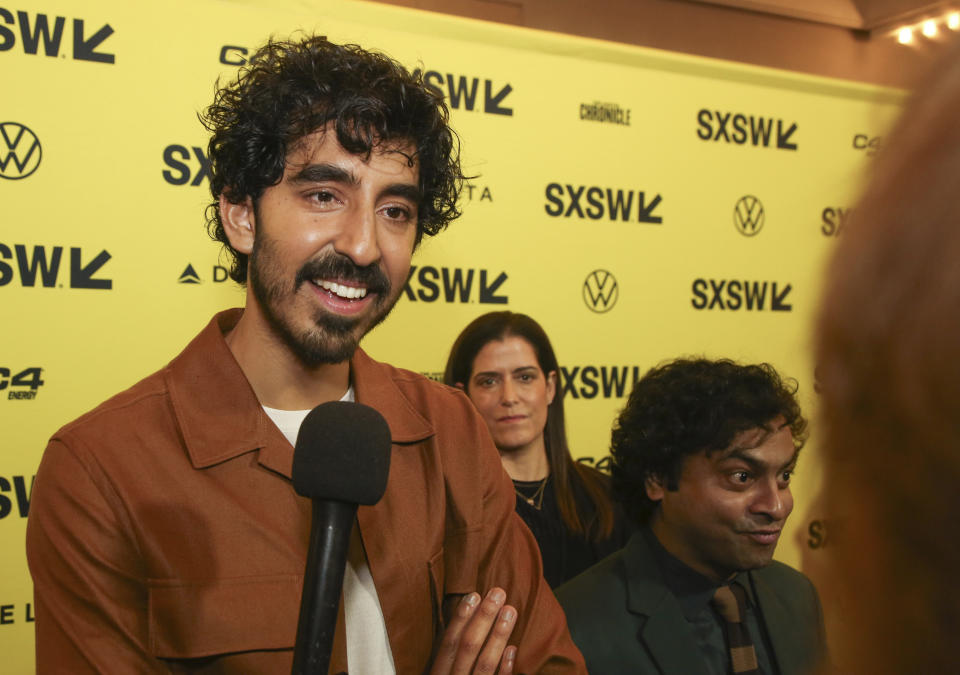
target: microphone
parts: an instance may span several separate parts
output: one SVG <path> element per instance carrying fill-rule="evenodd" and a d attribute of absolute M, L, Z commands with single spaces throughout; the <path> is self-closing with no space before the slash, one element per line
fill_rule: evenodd
<path fill-rule="evenodd" d="M 358 403 L 336 401 L 319 405 L 307 415 L 299 430 L 293 458 L 292 481 L 295 492 L 312 500 L 312 521 L 292 670 L 292 675 L 327 675 L 331 654 L 352 526 L 359 504 L 370 505 L 377 503 L 385 491 L 390 464 L 391 434 L 385 419 L 374 409 Z"/>

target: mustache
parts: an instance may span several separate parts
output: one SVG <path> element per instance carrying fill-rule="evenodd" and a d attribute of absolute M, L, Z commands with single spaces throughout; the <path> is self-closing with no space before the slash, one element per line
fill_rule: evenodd
<path fill-rule="evenodd" d="M 366 287 L 369 292 L 385 295 L 389 294 L 391 287 L 390 281 L 377 263 L 362 267 L 357 265 L 347 256 L 337 253 L 328 253 L 322 257 L 309 261 L 302 266 L 295 277 L 295 291 L 304 283 L 317 278 L 337 279 L 343 281 L 355 282 Z"/>

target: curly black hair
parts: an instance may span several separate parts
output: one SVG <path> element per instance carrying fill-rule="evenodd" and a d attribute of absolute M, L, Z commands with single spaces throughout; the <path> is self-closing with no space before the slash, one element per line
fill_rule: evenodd
<path fill-rule="evenodd" d="M 775 418 L 782 416 L 790 429 L 795 447 L 799 450 L 806 440 L 807 424 L 796 399 L 797 384 L 795 380 L 782 378 L 770 364 L 742 365 L 728 359 L 716 360 L 698 358 L 674 360 L 651 369 L 634 386 L 627 403 L 614 424 L 611 446 L 611 469 L 614 494 L 633 518 L 642 525 L 648 521 L 657 504 L 648 498 L 645 487 L 648 477 L 660 478 L 669 490 L 675 490 L 684 459 L 696 453 L 727 449 L 739 433 L 760 427 L 766 428 Z"/>
<path fill-rule="evenodd" d="M 391 58 L 351 44 L 337 45 L 320 36 L 311 36 L 299 41 L 269 41 L 258 50 L 230 84 L 218 88 L 214 101 L 199 118 L 212 135 L 207 149 L 211 167 L 210 189 L 214 200 L 207 208 L 207 227 L 211 237 L 221 242 L 232 261 L 230 276 L 241 285 L 247 281 L 247 256 L 232 249 L 225 233 L 218 202 L 222 193 L 230 203 L 240 203 L 249 197 L 256 202 L 266 188 L 279 183 L 284 174 L 286 158 L 299 140 L 330 123 L 340 144 L 349 152 L 367 157 L 382 142 L 411 141 L 416 153 L 409 161 L 419 163 L 420 201 L 418 205 L 417 245 L 424 235 L 435 235 L 460 214 L 457 203 L 464 178 L 460 166 L 458 137 L 449 125 L 449 112 L 441 95 L 425 86 L 420 73 L 412 73 Z"/>

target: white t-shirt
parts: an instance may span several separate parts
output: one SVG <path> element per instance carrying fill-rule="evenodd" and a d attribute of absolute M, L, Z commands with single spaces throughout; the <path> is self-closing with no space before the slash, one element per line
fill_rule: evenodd
<path fill-rule="evenodd" d="M 351 532 L 350 547 L 344 577 L 343 590 L 347 656 L 350 672 L 363 674 L 370 673 L 395 675 L 395 668 L 382 610 L 356 523 Z M 291 444 L 295 445 L 300 426 L 310 410 L 287 411 L 262 406 L 266 413 Z M 354 393 L 352 385 L 340 400 L 354 402 Z"/>

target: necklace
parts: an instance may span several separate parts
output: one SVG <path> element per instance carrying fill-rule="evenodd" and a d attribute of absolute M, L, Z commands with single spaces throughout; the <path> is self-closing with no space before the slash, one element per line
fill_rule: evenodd
<path fill-rule="evenodd" d="M 541 510 L 544 498 L 545 490 L 549 475 L 537 483 L 537 487 L 532 494 L 528 495 L 520 491 L 517 486 L 518 482 L 514 482 L 515 493 L 531 506 L 538 510 Z"/>

